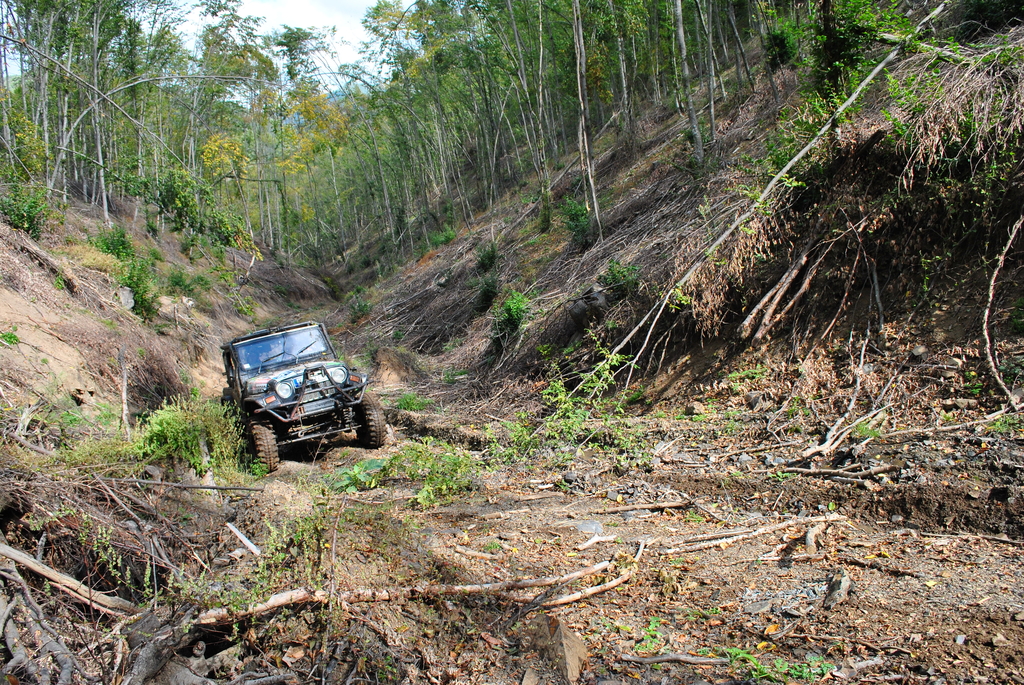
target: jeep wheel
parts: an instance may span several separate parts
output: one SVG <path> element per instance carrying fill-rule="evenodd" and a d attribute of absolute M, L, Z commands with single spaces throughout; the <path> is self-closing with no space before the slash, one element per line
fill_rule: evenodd
<path fill-rule="evenodd" d="M 377 449 L 384 445 L 386 434 L 386 426 L 383 409 L 379 401 L 374 397 L 365 393 L 361 403 L 355 407 L 360 426 L 357 430 L 357 437 L 364 448 Z"/>
<path fill-rule="evenodd" d="M 254 423 L 250 425 L 251 443 L 255 457 L 266 467 L 268 473 L 276 470 L 279 465 L 279 456 L 278 447 L 275 435 L 272 429 L 264 425 Z"/>

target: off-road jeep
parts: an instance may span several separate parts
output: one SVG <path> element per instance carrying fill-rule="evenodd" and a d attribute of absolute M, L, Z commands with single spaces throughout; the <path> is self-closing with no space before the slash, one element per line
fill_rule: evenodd
<path fill-rule="evenodd" d="M 237 405 L 244 422 L 247 436 L 255 456 L 271 472 L 279 465 L 279 446 L 323 439 L 342 432 L 355 431 L 363 447 L 379 448 L 385 441 L 386 425 L 379 400 L 366 392 L 369 378 L 339 360 L 322 324 L 307 322 L 283 327 L 266 329 L 236 338 L 221 346 L 228 387 L 223 389 L 222 402 Z"/>

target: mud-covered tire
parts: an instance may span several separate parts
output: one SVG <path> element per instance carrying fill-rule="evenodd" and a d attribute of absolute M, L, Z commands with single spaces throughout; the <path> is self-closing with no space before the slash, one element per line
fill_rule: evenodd
<path fill-rule="evenodd" d="M 362 402 L 355 407 L 356 417 L 360 424 L 357 430 L 357 436 L 361 445 L 369 449 L 376 449 L 382 447 L 385 442 L 387 431 L 383 408 L 376 398 L 368 394 L 364 394 Z"/>
<path fill-rule="evenodd" d="M 259 462 L 263 464 L 268 473 L 276 470 L 279 465 L 279 452 L 276 437 L 272 429 L 264 425 L 250 423 L 250 441 L 254 455 Z"/>

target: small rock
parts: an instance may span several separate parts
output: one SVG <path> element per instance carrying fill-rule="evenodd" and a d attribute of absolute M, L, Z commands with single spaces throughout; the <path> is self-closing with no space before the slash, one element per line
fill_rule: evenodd
<path fill-rule="evenodd" d="M 869 363 L 865 363 L 861 370 L 863 374 L 870 374 L 874 372 L 875 368 L 874 364 Z"/>
<path fill-rule="evenodd" d="M 578 481 L 578 475 L 573 471 L 566 471 L 562 476 L 563 482 L 570 485 Z"/>
<path fill-rule="evenodd" d="M 764 403 L 764 397 L 762 393 L 758 392 L 749 392 L 744 395 L 744 400 L 751 411 L 758 411 Z"/>
<path fill-rule="evenodd" d="M 691 402 L 684 407 L 684 414 L 688 416 L 698 416 L 705 415 L 707 412 L 705 406 L 698 402 Z"/>
<path fill-rule="evenodd" d="M 582 533 L 593 535 L 598 535 L 603 533 L 603 526 L 601 522 L 594 520 L 585 520 L 574 523 L 576 529 Z"/>
<path fill-rule="evenodd" d="M 540 679 L 536 672 L 531 668 L 527 668 L 520 685 L 539 685 Z"/>
<path fill-rule="evenodd" d="M 840 603 L 846 600 L 854 584 L 852 579 L 845 568 L 840 568 L 831 575 L 825 597 L 823 601 L 823 606 L 826 610 L 830 610 Z"/>
<path fill-rule="evenodd" d="M 135 301 L 132 289 L 127 287 L 120 287 L 117 292 L 118 297 L 122 305 L 127 309 L 133 309 L 135 305 Z"/>
<path fill-rule="evenodd" d="M 966 635 L 957 635 L 955 638 L 955 643 L 959 645 L 964 645 L 966 641 Z"/>
<path fill-rule="evenodd" d="M 569 683 L 576 683 L 586 666 L 588 658 L 585 645 L 580 637 L 554 617 L 543 615 L 533 621 L 533 630 L 534 646 Z"/>
<path fill-rule="evenodd" d="M 953 401 L 957 408 L 962 409 L 976 408 L 978 404 L 978 401 L 973 399 L 965 398 L 957 398 L 953 400 Z"/>
<path fill-rule="evenodd" d="M 742 454 L 737 457 L 736 461 L 741 464 L 744 464 L 753 461 L 753 457 L 746 454 Z"/>
<path fill-rule="evenodd" d="M 919 344 L 914 347 L 911 351 L 912 356 L 916 357 L 919 362 L 923 358 L 928 355 L 928 350 L 926 346 Z"/>
<path fill-rule="evenodd" d="M 992 646 L 997 648 L 1002 647 L 1007 647 L 1012 644 L 1010 640 L 1000 633 L 998 633 L 991 638 L 991 642 Z"/>
<path fill-rule="evenodd" d="M 756 614 L 765 613 L 771 610 L 774 603 L 773 600 L 765 600 L 761 601 L 755 602 L 746 607 L 745 613 L 752 614 Z"/>
<path fill-rule="evenodd" d="M 946 379 L 954 378 L 957 374 L 957 372 L 953 370 L 949 369 L 940 369 L 938 372 L 939 377 Z"/>
<path fill-rule="evenodd" d="M 1024 611 L 1021 611 L 1014 615 L 1013 619 L 1020 622 L 1024 622 Z"/>
<path fill-rule="evenodd" d="M 890 517 L 890 522 L 897 524 L 902 522 L 905 520 L 903 516 L 898 514 L 895 514 Z"/>
<path fill-rule="evenodd" d="M 146 466 L 144 470 L 145 474 L 153 480 L 160 481 L 164 480 L 165 470 L 155 464 L 151 464 Z"/>
<path fill-rule="evenodd" d="M 624 681 L 620 680 L 599 680 L 596 685 L 626 685 Z"/>

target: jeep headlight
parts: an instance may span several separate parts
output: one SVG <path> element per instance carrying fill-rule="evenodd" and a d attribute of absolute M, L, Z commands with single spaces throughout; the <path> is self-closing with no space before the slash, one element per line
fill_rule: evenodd
<path fill-rule="evenodd" d="M 328 374 L 333 382 L 338 385 L 344 385 L 348 380 L 348 371 L 343 365 L 338 367 L 333 367 L 328 370 Z"/>
<path fill-rule="evenodd" d="M 282 401 L 286 401 L 294 395 L 294 388 L 288 381 L 280 381 L 275 384 L 274 391 Z"/>

